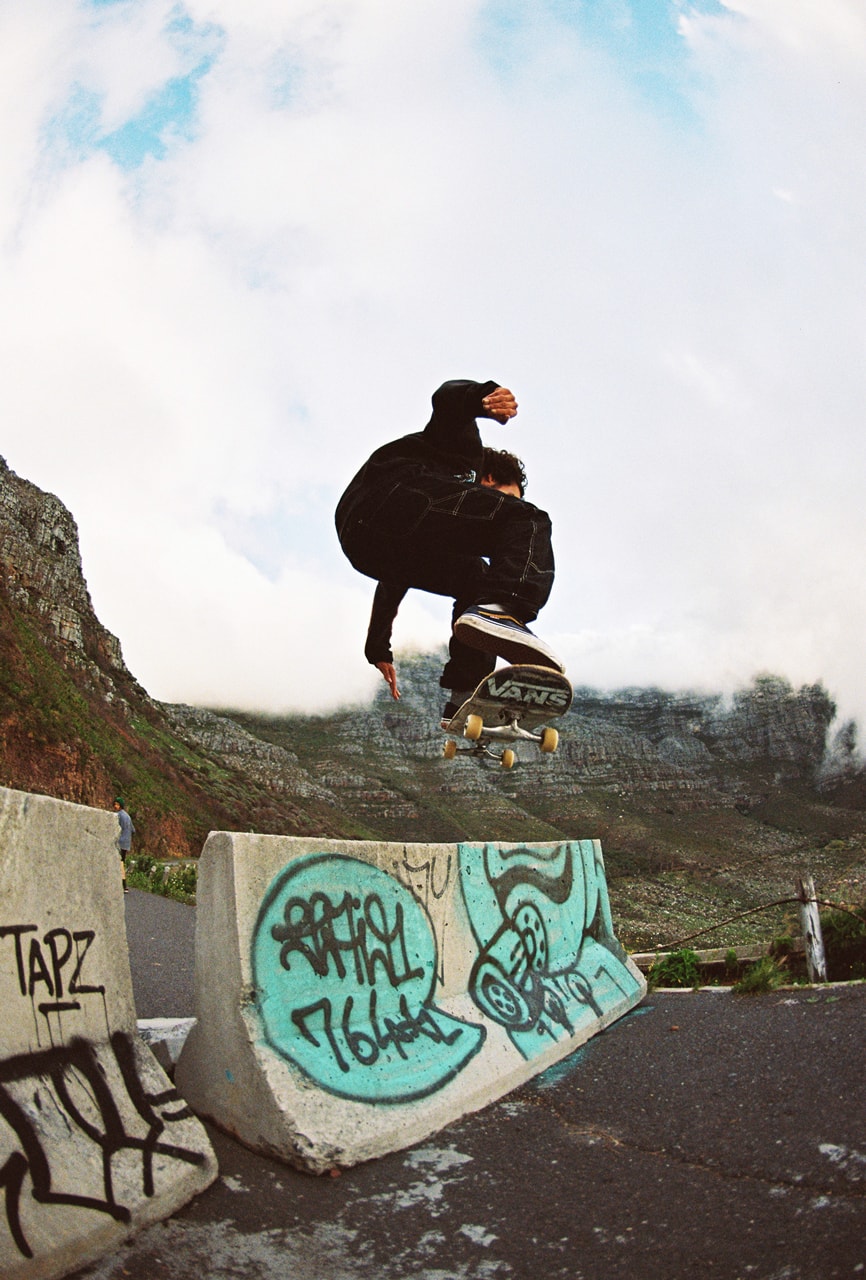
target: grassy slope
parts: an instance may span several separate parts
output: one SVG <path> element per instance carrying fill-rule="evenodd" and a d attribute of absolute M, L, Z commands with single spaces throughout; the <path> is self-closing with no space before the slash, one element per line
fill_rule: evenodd
<path fill-rule="evenodd" d="M 140 846 L 157 855 L 197 856 L 209 830 L 254 828 L 297 832 L 322 830 L 328 815 L 312 815 L 292 804 L 275 805 L 265 790 L 179 738 L 159 709 L 130 681 L 123 700 L 108 700 L 92 685 L 92 678 L 64 665 L 25 615 L 11 611 L 0 594 L 0 785 L 49 795 L 96 807 L 110 807 L 115 795 L 122 794 L 135 818 Z"/>

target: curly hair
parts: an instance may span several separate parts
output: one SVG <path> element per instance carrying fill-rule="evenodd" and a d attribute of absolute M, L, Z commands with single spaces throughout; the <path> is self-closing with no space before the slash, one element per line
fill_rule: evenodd
<path fill-rule="evenodd" d="M 497 450 L 485 447 L 483 451 L 482 463 L 477 475 L 478 479 L 489 476 L 498 484 L 515 484 L 519 487 L 521 497 L 523 497 L 527 486 L 527 478 L 523 464 L 517 456 L 505 450 Z"/>

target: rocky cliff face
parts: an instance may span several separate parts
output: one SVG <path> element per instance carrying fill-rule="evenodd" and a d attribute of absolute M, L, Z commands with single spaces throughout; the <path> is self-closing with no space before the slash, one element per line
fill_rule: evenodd
<path fill-rule="evenodd" d="M 79 550 L 77 525 L 68 510 L 57 498 L 15 475 L 0 457 L 0 568 L 3 574 L 3 589 L 10 607 L 38 624 L 41 634 L 61 650 L 68 666 L 82 670 L 111 697 L 117 690 L 117 677 L 125 687 L 133 681 L 123 662 L 120 644 L 96 619 L 85 581 Z"/>
<path fill-rule="evenodd" d="M 0 645 L 3 651 L 0 672 L 0 779 L 5 785 L 57 794 L 85 803 L 109 803 L 111 783 L 99 761 L 91 758 L 77 732 L 70 732 L 69 719 L 76 720 L 84 702 L 102 705 L 96 715 L 111 714 L 120 689 L 135 684 L 124 666 L 118 642 L 96 621 L 83 576 L 75 521 L 59 500 L 16 476 L 0 458 Z"/>
<path fill-rule="evenodd" d="M 239 827 L 293 832 L 321 830 L 347 834 L 337 821 L 330 826 L 318 811 L 308 815 L 302 804 L 302 785 L 274 790 L 267 768 L 254 767 L 255 753 L 214 756 L 193 732 L 185 738 L 166 709 L 149 697 L 125 666 L 119 641 L 96 619 L 82 569 L 76 524 L 63 502 L 16 475 L 0 458 L 0 785 L 47 794 L 96 807 L 110 807 L 114 796 L 123 793 L 143 841 L 151 853 L 197 854 L 209 829 Z M 272 749 L 260 743 L 264 760 Z"/>
<path fill-rule="evenodd" d="M 671 827 L 688 819 L 696 832 L 702 825 L 694 816 L 731 814 L 735 819 L 761 812 L 783 794 L 796 794 L 821 810 L 827 798 L 818 788 L 827 780 L 826 734 L 835 714 L 833 704 L 821 686 L 796 690 L 778 677 L 762 677 L 727 704 L 719 695 L 673 694 L 657 690 L 630 690 L 608 695 L 578 689 L 571 712 L 559 722 L 562 743 L 556 755 L 542 757 L 533 746 L 518 746 L 518 767 L 504 773 L 493 760 L 469 758 L 442 761 L 442 735 L 437 726 L 441 694 L 436 681 L 442 657 L 428 655 L 402 661 L 402 701 L 394 705 L 383 691 L 371 706 L 323 719 L 295 717 L 270 720 L 246 715 L 233 718 L 256 738 L 289 748 L 297 764 L 328 794 L 329 802 L 385 835 L 413 840 L 500 837 L 550 838 L 587 829 L 622 832 L 616 843 L 641 828 L 640 839 L 660 849 L 672 838 Z M 231 733 L 223 717 L 211 746 L 223 753 L 230 752 Z M 189 713 L 175 708 L 180 724 Z"/>

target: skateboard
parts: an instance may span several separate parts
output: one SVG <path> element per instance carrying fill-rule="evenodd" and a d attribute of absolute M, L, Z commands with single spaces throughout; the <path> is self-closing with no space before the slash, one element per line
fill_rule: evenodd
<path fill-rule="evenodd" d="M 443 728 L 447 736 L 443 753 L 446 759 L 453 759 L 459 752 L 491 756 L 507 769 L 513 767 L 517 756 L 508 744 L 520 741 L 536 742 L 543 753 L 552 753 L 558 748 L 559 733 L 548 723 L 567 712 L 572 702 L 573 690 L 569 680 L 562 674 L 550 668 L 532 665 L 513 665 L 500 668 L 486 677 Z M 472 746 L 459 748 L 457 738 L 467 740 Z M 493 749 L 501 744 L 501 752 Z"/>

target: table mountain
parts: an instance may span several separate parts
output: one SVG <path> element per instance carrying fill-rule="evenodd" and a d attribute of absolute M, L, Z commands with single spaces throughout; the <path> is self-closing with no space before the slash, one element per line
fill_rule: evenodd
<path fill-rule="evenodd" d="M 327 716 L 263 716 L 163 704 L 151 699 L 124 664 L 120 643 L 96 619 L 82 569 L 75 520 L 60 500 L 14 474 L 0 458 L 0 784 L 106 808 L 122 792 L 137 824 L 139 847 L 156 854 L 196 855 L 211 828 L 417 841 L 601 837 L 626 937 L 650 946 L 666 931 L 772 894 L 802 866 L 825 878 L 828 890 L 866 898 L 866 790 L 854 723 L 836 726 L 833 701 L 820 683 L 796 689 L 779 676 L 763 675 L 732 696 L 635 688 L 607 694 L 578 687 L 572 709 L 560 723 L 561 750 L 546 758 L 524 745 L 510 773 L 489 760 L 442 760 L 440 654 L 418 655 L 401 660 L 402 702 L 393 704 L 384 688 L 370 703 Z"/>

